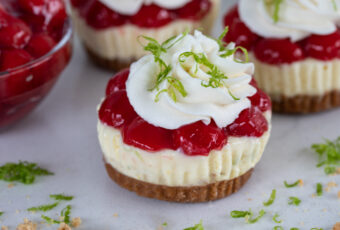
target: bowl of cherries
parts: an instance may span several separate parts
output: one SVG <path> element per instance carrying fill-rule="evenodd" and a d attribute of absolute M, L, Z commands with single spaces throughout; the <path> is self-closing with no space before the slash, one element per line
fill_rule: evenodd
<path fill-rule="evenodd" d="M 24 117 L 34 109 L 46 96 L 51 90 L 55 84 L 58 78 L 70 61 L 72 54 L 72 30 L 70 21 L 66 13 L 66 7 L 63 0 L 0 0 L 0 129 L 13 124 Z"/>

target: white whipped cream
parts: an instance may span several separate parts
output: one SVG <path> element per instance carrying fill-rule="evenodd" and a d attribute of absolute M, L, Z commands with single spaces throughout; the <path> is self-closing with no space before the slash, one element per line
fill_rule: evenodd
<path fill-rule="evenodd" d="M 168 9 L 176 9 L 181 7 L 191 1 L 192 0 L 98 0 L 113 10 L 126 15 L 133 15 L 137 13 L 143 5 L 146 5 L 155 4 L 161 7 Z"/>
<path fill-rule="evenodd" d="M 240 0 L 239 5 L 239 11 L 241 19 L 252 31 L 266 38 L 289 38 L 294 42 L 305 38 L 312 34 L 325 35 L 330 34 L 336 31 L 337 25 L 340 21 L 340 0 L 283 0 L 280 6 L 279 17 L 279 22 L 274 22 L 273 17 L 273 11 L 268 8 L 266 2 L 268 0 Z"/>
<path fill-rule="evenodd" d="M 150 124 L 168 129 L 176 129 L 184 125 L 190 124 L 200 120 L 209 125 L 212 119 L 220 127 L 224 127 L 235 121 L 243 110 L 251 106 L 250 100 L 247 97 L 254 95 L 257 90 L 249 84 L 252 78 L 254 71 L 254 66 L 251 62 L 246 64 L 235 62 L 233 55 L 226 58 L 220 57 L 218 42 L 205 36 L 200 31 L 195 31 L 195 35 L 188 35 L 178 42 L 165 53 L 162 53 L 161 57 L 167 65 L 171 65 L 172 69 L 169 75 L 181 81 L 187 93 L 186 97 L 181 96 L 177 91 L 177 103 L 166 93 L 159 94 L 159 102 L 155 101 L 158 90 L 150 91 L 155 85 L 157 75 L 160 70 L 159 65 L 155 63 L 153 55 L 147 55 L 132 65 L 130 69 L 130 74 L 126 84 L 127 93 L 130 103 L 138 114 Z M 228 79 L 222 80 L 224 87 L 215 88 L 209 87 L 203 87 L 201 83 L 210 79 L 210 75 L 207 74 L 207 68 L 203 65 L 198 65 L 192 58 L 188 58 L 184 65 L 179 60 L 180 55 L 185 52 L 203 53 L 211 63 L 217 66 L 219 70 L 223 72 Z M 169 83 L 165 80 L 159 86 L 159 90 L 168 89 Z M 234 99 L 231 94 L 238 98 L 239 100 Z M 235 46 L 231 43 L 230 48 Z"/>

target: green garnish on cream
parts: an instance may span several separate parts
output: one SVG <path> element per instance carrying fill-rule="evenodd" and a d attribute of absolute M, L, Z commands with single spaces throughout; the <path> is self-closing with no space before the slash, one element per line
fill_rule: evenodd
<path fill-rule="evenodd" d="M 323 192 L 323 187 L 321 183 L 317 183 L 317 185 L 316 192 L 317 196 L 322 196 Z"/>
<path fill-rule="evenodd" d="M 269 6 L 272 12 L 272 16 L 274 23 L 276 23 L 280 20 L 280 16 L 279 16 L 281 4 L 283 3 L 283 0 L 264 0 L 264 4 L 266 4 L 268 8 Z"/>
<path fill-rule="evenodd" d="M 336 1 L 337 0 L 332 0 L 332 4 L 335 11 L 339 10 L 338 9 L 338 7 Z"/>
<path fill-rule="evenodd" d="M 40 211 L 45 212 L 46 212 L 53 209 L 59 205 L 59 202 L 56 202 L 56 203 L 45 205 L 38 206 L 36 207 L 32 207 L 28 209 L 27 210 L 27 211 L 36 212 Z"/>
<path fill-rule="evenodd" d="M 324 170 L 326 174 L 334 174 L 336 171 L 336 166 L 340 166 L 340 137 L 338 137 L 335 141 L 325 140 L 325 142 L 324 143 L 316 144 L 312 145 L 312 149 L 319 155 L 319 162 L 316 167 L 320 167 L 325 166 Z"/>
<path fill-rule="evenodd" d="M 269 199 L 268 201 L 264 202 L 263 203 L 264 206 L 269 206 L 273 204 L 275 200 L 276 196 L 276 191 L 277 190 L 273 189 Z"/>
<path fill-rule="evenodd" d="M 289 183 L 286 181 L 284 181 L 284 184 L 286 188 L 290 188 L 295 187 L 300 183 L 300 180 L 297 180 L 297 181 L 291 184 L 287 184 Z"/>
<path fill-rule="evenodd" d="M 140 36 L 138 39 L 139 43 L 144 47 L 144 50 L 150 52 L 154 57 L 155 62 L 159 65 L 160 71 L 156 78 L 156 83 L 154 87 L 150 89 L 150 91 L 157 90 L 158 92 L 154 101 L 158 102 L 160 94 L 167 92 L 172 99 L 176 102 L 177 100 L 176 91 L 178 91 L 183 97 L 187 96 L 187 92 L 185 91 L 184 87 L 181 82 L 173 77 L 169 76 L 172 69 L 172 65 L 167 65 L 161 57 L 161 53 L 166 53 L 168 49 L 172 48 L 175 44 L 182 40 L 189 32 L 184 32 L 181 37 L 176 40 L 177 36 L 172 37 L 167 40 L 160 45 L 157 40 L 146 36 Z M 159 86 L 164 80 L 168 80 L 169 85 L 168 89 L 163 90 L 159 90 Z M 139 38 L 143 38 L 148 41 L 147 45 L 143 46 Z"/>
<path fill-rule="evenodd" d="M 295 197 L 289 197 L 289 200 L 288 204 L 291 205 L 299 206 L 301 202 L 301 200 L 299 198 Z"/>
<path fill-rule="evenodd" d="M 280 216 L 277 214 L 274 215 L 272 220 L 276 223 L 282 223 L 282 220 L 278 220 L 276 219 Z"/>
<path fill-rule="evenodd" d="M 186 228 L 183 230 L 204 230 L 203 224 L 201 220 L 200 223 L 192 227 Z"/>
<path fill-rule="evenodd" d="M 38 167 L 36 163 L 30 163 L 25 161 L 23 162 L 20 161 L 19 163 L 5 163 L 7 164 L 1 166 L 0 169 L 0 180 L 3 180 L 7 182 L 19 182 L 25 184 L 33 184 L 35 181 L 36 176 L 45 176 L 52 175 L 54 174 L 45 169 Z"/>
<path fill-rule="evenodd" d="M 62 194 L 52 194 L 54 195 L 50 195 L 49 197 L 55 200 L 60 201 L 69 201 L 73 200 L 74 197 L 72 196 L 66 196 Z"/>

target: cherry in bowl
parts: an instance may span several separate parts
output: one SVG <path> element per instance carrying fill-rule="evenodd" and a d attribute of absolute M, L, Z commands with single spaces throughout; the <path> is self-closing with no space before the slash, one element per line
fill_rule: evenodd
<path fill-rule="evenodd" d="M 32 33 L 30 38 L 24 48 L 20 47 L 20 49 L 14 47 L 2 49 L 0 49 L 0 129 L 4 129 L 22 119 L 34 109 L 49 93 L 55 84 L 58 78 L 70 61 L 72 54 L 72 29 L 70 21 L 66 19 L 60 32 L 61 36 L 58 40 L 54 39 L 52 35 L 42 32 L 36 33 Z"/>

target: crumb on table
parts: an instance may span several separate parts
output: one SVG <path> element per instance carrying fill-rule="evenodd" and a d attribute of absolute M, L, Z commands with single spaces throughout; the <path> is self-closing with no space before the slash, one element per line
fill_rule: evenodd
<path fill-rule="evenodd" d="M 7 226 L 3 226 L 2 225 L 1 230 L 8 230 L 8 227 Z"/>
<path fill-rule="evenodd" d="M 82 223 L 82 219 L 79 217 L 75 217 L 77 218 L 73 218 L 71 222 L 72 227 L 76 228 L 80 226 Z"/>
<path fill-rule="evenodd" d="M 29 219 L 25 218 L 23 223 L 22 223 L 17 226 L 17 230 L 36 230 L 37 228 L 37 224 L 28 220 Z"/>
<path fill-rule="evenodd" d="M 340 230 L 340 222 L 338 222 L 334 225 L 333 230 Z"/>
<path fill-rule="evenodd" d="M 299 179 L 299 187 L 305 186 L 304 185 L 304 181 L 301 179 Z"/>
<path fill-rule="evenodd" d="M 59 230 L 72 230 L 72 228 L 68 225 L 65 223 L 61 223 L 58 229 Z"/>

